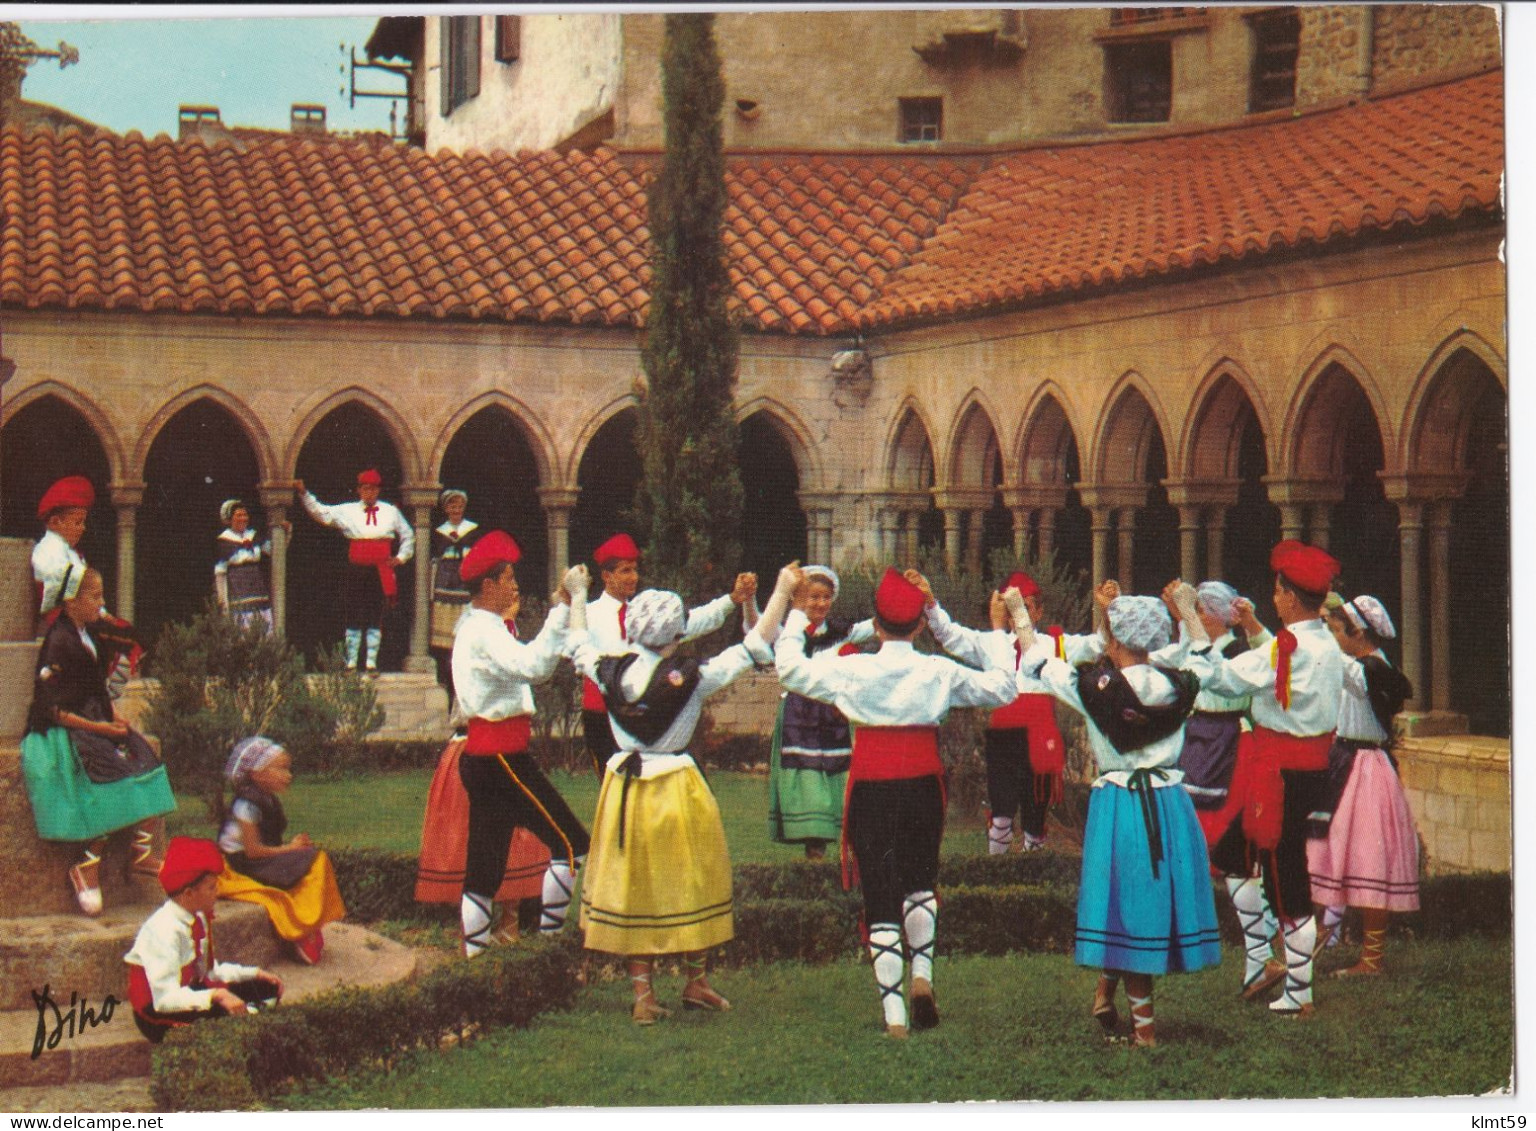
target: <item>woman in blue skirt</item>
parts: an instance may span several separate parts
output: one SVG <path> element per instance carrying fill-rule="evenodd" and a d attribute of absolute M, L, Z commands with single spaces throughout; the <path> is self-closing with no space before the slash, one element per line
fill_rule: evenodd
<path fill-rule="evenodd" d="M 1122 980 L 1130 1003 L 1133 1045 L 1154 1046 L 1153 975 L 1197 970 L 1220 962 L 1219 934 L 1204 837 L 1177 767 L 1184 740 L 1184 725 L 1200 686 L 1196 672 L 1151 666 L 1147 654 L 1168 644 L 1172 627 L 1165 607 L 1157 597 L 1120 597 L 1113 581 L 1101 585 L 1098 598 L 1107 602 L 1104 658 L 1077 669 L 1052 656 L 1048 641 L 1037 643 L 1021 598 L 1013 589 L 1004 595 L 1023 651 L 1019 672 L 1020 691 L 1047 691 L 1082 714 L 1100 773 L 1093 786 L 1085 831 L 1075 946 L 1077 964 L 1102 968 L 1091 1011 L 1108 1037 L 1115 1037 L 1120 1019 L 1114 997 Z M 1184 584 L 1176 594 L 1188 638 L 1195 649 L 1210 643 L 1194 609 L 1194 591 Z M 1192 652 L 1189 665 L 1198 672 L 1201 656 Z"/>

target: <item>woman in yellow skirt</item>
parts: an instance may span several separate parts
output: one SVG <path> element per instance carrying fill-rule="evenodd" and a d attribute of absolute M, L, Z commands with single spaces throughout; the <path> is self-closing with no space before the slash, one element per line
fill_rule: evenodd
<path fill-rule="evenodd" d="M 323 949 L 322 927 L 345 916 L 345 909 L 329 858 L 302 833 L 285 842 L 286 818 L 279 796 L 292 782 L 291 757 L 278 743 L 260 735 L 238 741 L 224 770 L 232 795 L 217 842 L 226 859 L 225 871 L 219 876 L 218 897 L 261 904 L 267 911 L 277 934 L 292 945 L 298 959 L 312 965 L 319 962 Z"/>
<path fill-rule="evenodd" d="M 632 599 L 627 614 L 628 651 L 620 656 L 600 657 L 585 633 L 584 607 L 573 601 L 571 646 L 577 669 L 602 689 L 619 749 L 608 762 L 598 801 L 592 846 L 582 892 L 580 917 L 587 948 L 626 956 L 634 994 L 633 1021 L 647 1026 L 668 1015 L 651 986 L 655 960 L 660 955 L 681 954 L 688 979 L 680 997 L 685 1008 L 718 1011 L 730 1009 L 729 1002 L 709 985 L 705 953 L 734 935 L 730 862 L 718 805 L 688 749 L 705 700 L 751 668 L 770 665 L 773 651 L 761 633 L 779 622 L 788 598 L 775 595 L 758 626 L 744 640 L 705 662 L 672 656 L 684 633 L 686 614 L 681 597 L 669 591 L 647 590 Z"/>

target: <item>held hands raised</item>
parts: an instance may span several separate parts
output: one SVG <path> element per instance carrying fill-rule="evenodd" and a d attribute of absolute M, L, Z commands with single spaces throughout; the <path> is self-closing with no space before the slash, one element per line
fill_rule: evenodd
<path fill-rule="evenodd" d="M 756 593 L 758 584 L 757 575 L 751 572 L 742 572 L 737 575 L 730 594 L 731 599 L 734 604 L 740 605 Z"/>
<path fill-rule="evenodd" d="M 1197 611 L 1197 596 L 1195 588 L 1178 578 L 1166 585 L 1162 595 L 1164 601 L 1177 620 L 1182 623 L 1187 638 L 1195 647 L 1202 647 L 1209 644 L 1210 638 Z"/>
<path fill-rule="evenodd" d="M 785 601 L 793 601 L 793 607 L 803 608 L 807 594 L 803 584 L 804 576 L 798 560 L 787 564 L 779 570 L 775 580 L 774 595 L 784 595 Z"/>
<path fill-rule="evenodd" d="M 909 569 L 903 572 L 903 577 L 911 584 L 920 590 L 924 596 L 925 608 L 933 608 L 937 603 L 928 579 L 916 569 Z"/>
<path fill-rule="evenodd" d="M 562 599 L 573 602 L 579 597 L 584 598 L 590 587 L 590 577 L 587 568 L 584 564 L 578 564 L 569 568 L 562 577 L 561 585 Z"/>
<path fill-rule="evenodd" d="M 1020 647 L 1026 651 L 1033 646 L 1035 639 L 1034 627 L 1023 597 L 1017 588 L 1010 587 L 1002 595 L 1004 605 Z"/>

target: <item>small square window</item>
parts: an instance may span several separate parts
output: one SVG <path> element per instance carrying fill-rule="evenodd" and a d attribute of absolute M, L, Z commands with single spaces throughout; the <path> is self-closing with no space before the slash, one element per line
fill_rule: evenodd
<path fill-rule="evenodd" d="M 1171 115 L 1172 77 L 1171 40 L 1161 39 L 1149 41 L 1105 45 L 1107 108 L 1109 120 L 1116 122 L 1167 122 Z"/>
<path fill-rule="evenodd" d="M 1249 105 L 1249 112 L 1257 112 L 1292 107 L 1295 102 L 1295 90 L 1300 38 L 1300 16 L 1294 8 L 1249 17 L 1253 44 Z"/>
<path fill-rule="evenodd" d="M 520 29 L 521 17 L 517 15 L 500 15 L 495 17 L 495 60 L 502 62 L 511 62 L 520 59 Z"/>
<path fill-rule="evenodd" d="M 440 17 L 441 55 L 441 113 L 446 118 L 455 108 L 478 96 L 480 81 L 480 16 Z"/>
<path fill-rule="evenodd" d="M 943 114 L 943 99 L 938 97 L 902 98 L 898 100 L 900 117 L 898 140 L 903 143 L 916 142 L 936 142 L 942 140 Z"/>

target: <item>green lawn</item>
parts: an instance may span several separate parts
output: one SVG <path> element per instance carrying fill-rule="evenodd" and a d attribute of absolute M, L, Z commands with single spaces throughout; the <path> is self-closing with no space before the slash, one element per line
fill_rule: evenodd
<path fill-rule="evenodd" d="M 422 818 L 431 778 L 429 769 L 361 775 L 343 779 L 297 779 L 283 799 L 291 833 L 308 832 L 318 844 L 380 849 L 414 856 L 419 850 Z M 769 839 L 767 829 L 768 783 L 766 776 L 715 770 L 708 779 L 720 805 L 733 863 L 772 863 L 793 860 L 803 855 L 799 846 L 776 845 Z M 554 770 L 548 776 L 576 813 L 589 827 L 595 810 L 599 783 L 595 775 Z M 970 854 L 984 851 L 985 831 L 979 819 L 964 823 L 952 820 L 946 836 L 946 852 Z M 171 832 L 189 835 L 212 835 L 202 804 L 184 802 L 170 820 Z"/>
<path fill-rule="evenodd" d="M 1240 953 L 1229 949 L 1219 969 L 1157 980 L 1159 1049 L 1106 1047 L 1086 1014 L 1096 975 L 1060 955 L 941 958 L 936 974 L 944 1023 L 899 1045 L 884 1038 L 869 967 L 852 961 L 817 967 L 785 963 L 719 973 L 717 983 L 737 1007 L 726 1015 L 676 1014 L 651 1030 L 634 1027 L 627 1017 L 628 987 L 619 980 L 589 987 L 571 1012 L 541 1016 L 529 1029 L 497 1032 L 462 1050 L 416 1055 L 388 1074 L 361 1073 L 284 1100 L 284 1106 L 307 1108 L 410 1108 L 862 1103 L 979 1100 L 1082 1100 L 1477 1095 L 1509 1085 L 1512 1050 L 1511 950 L 1506 940 L 1395 943 L 1389 952 L 1390 978 L 1318 984 L 1319 1015 L 1307 1022 L 1286 1022 L 1236 998 Z M 676 1001 L 678 977 L 658 977 L 662 999 Z"/>

